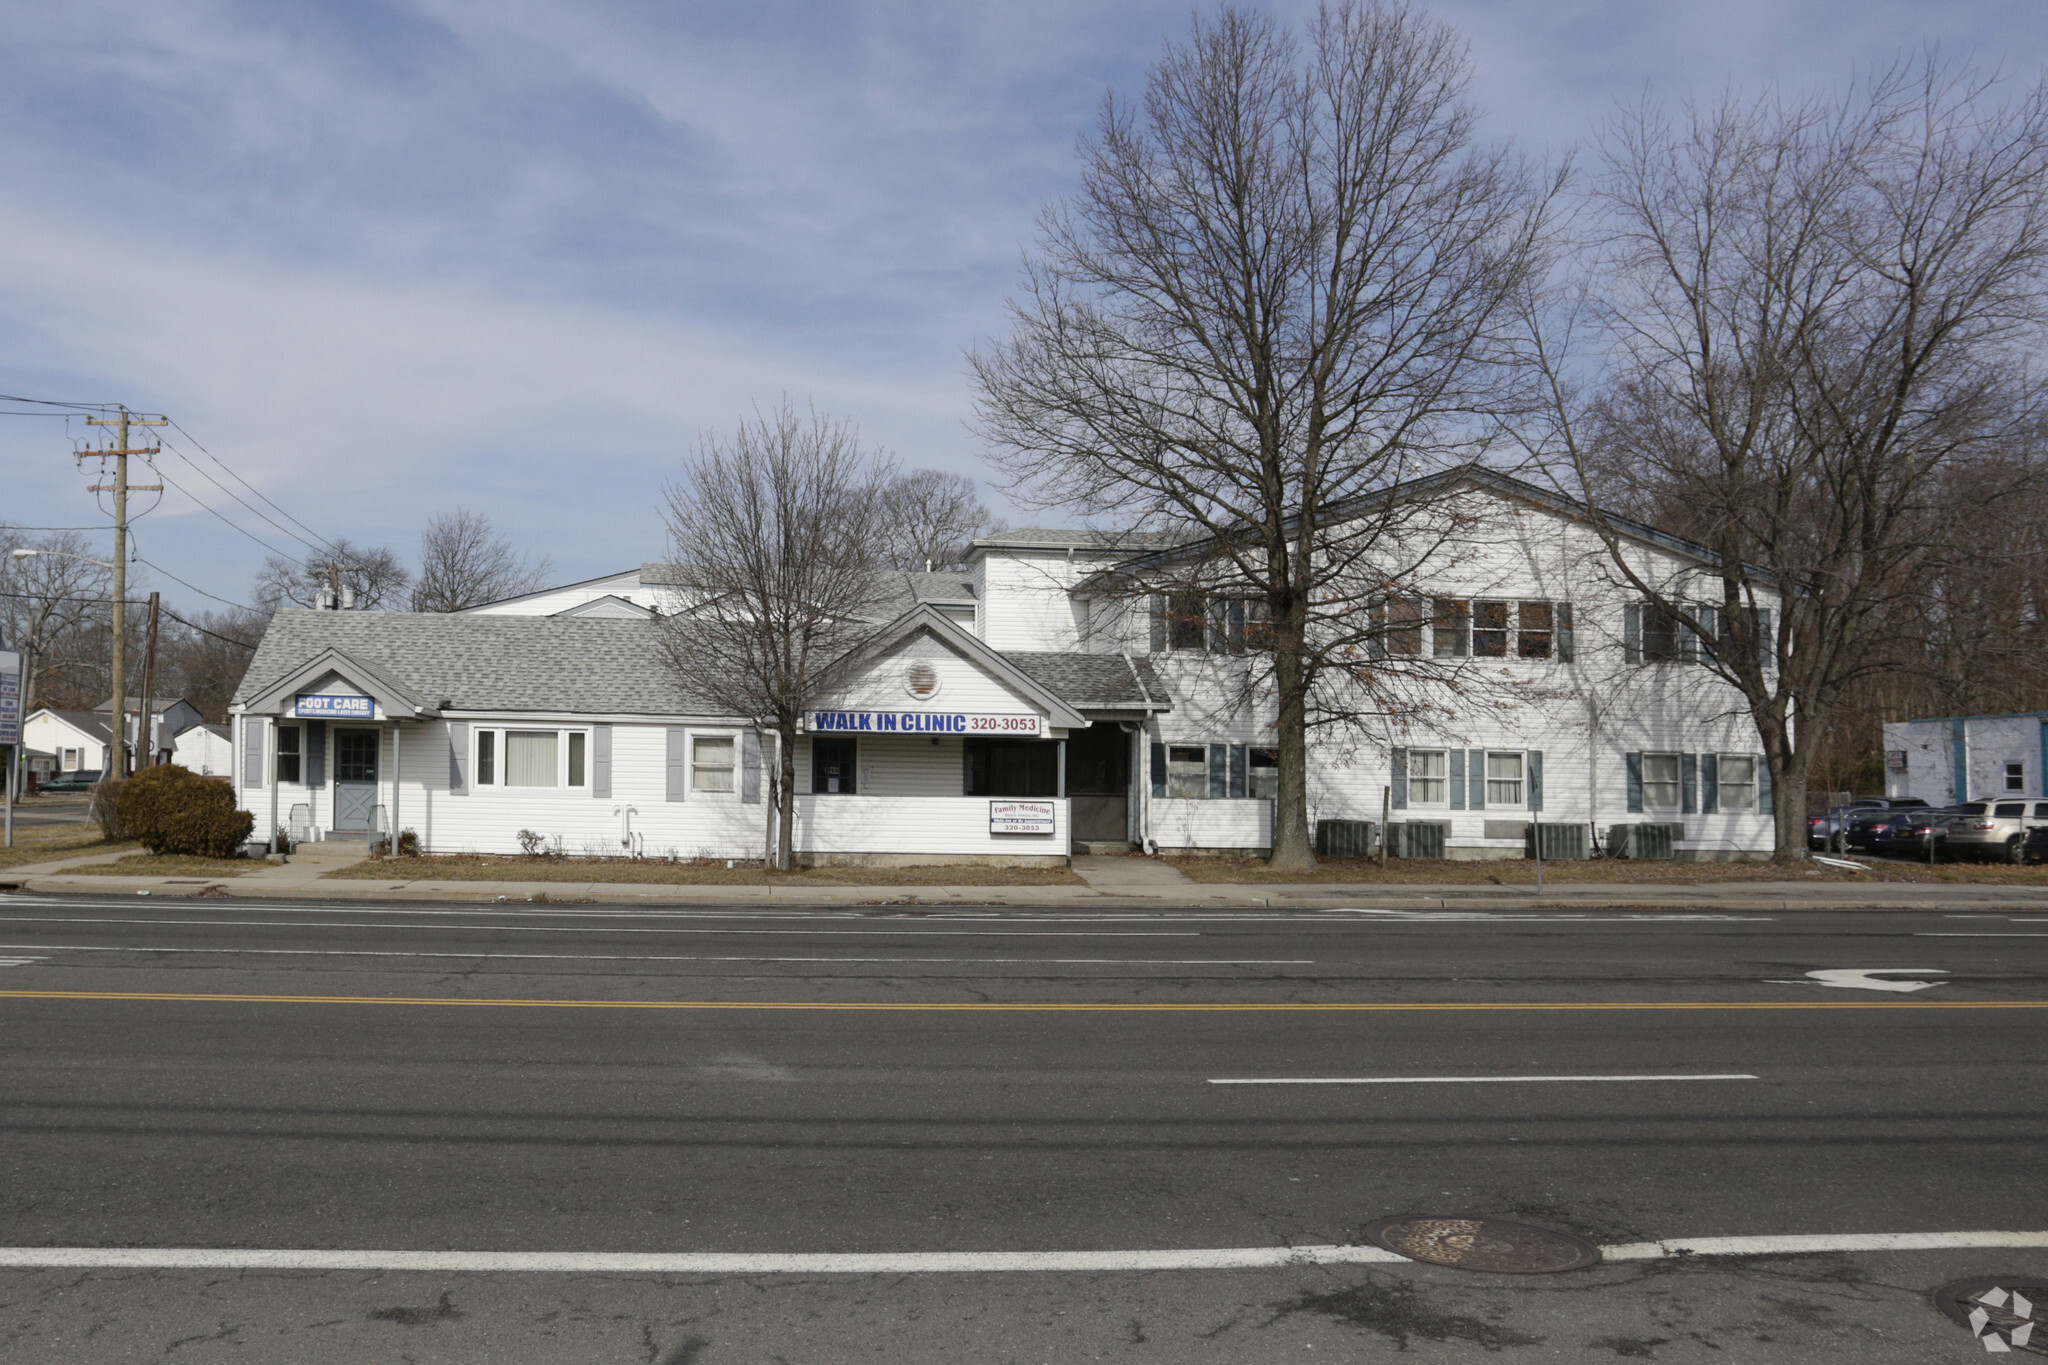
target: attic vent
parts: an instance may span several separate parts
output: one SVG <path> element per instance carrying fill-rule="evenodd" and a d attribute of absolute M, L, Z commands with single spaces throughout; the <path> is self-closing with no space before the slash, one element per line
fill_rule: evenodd
<path fill-rule="evenodd" d="M 905 688 L 909 695 L 920 700 L 928 699 L 936 695 L 940 688 L 940 678 L 935 668 L 929 663 L 920 661 L 911 663 L 906 667 L 904 677 Z"/>

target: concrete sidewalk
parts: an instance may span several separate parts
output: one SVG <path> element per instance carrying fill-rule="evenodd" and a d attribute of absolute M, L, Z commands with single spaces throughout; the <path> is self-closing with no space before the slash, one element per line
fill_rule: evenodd
<path fill-rule="evenodd" d="M 1090 878 L 1096 885 L 1017 886 L 915 885 L 820 886 L 668 885 L 641 883 L 320 879 L 333 862 L 284 862 L 234 878 L 66 875 L 68 867 L 96 859 L 69 859 L 0 871 L 0 891 L 114 895 L 224 896 L 244 899 L 328 901 L 572 902 L 654 906 L 842 906 L 887 905 L 1110 909 L 1167 907 L 1443 911 L 1686 909 L 1709 912 L 1831 910 L 2039 911 L 2048 916 L 2048 888 L 1988 884 L 1812 883 L 1797 880 L 1690 884 L 1650 883 L 1552 884 L 1539 899 L 1533 887 L 1459 884 L 1213 884 L 1183 880 Z"/>

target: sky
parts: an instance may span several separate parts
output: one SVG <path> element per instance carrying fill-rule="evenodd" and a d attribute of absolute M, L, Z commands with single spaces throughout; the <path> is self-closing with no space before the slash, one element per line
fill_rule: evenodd
<path fill-rule="evenodd" d="M 695 439 L 785 395 L 849 419 L 904 464 L 986 478 L 962 355 L 1001 329 L 1038 208 L 1073 189 L 1076 145 L 1108 91 L 1135 95 L 1165 42 L 1185 34 L 1196 7 L 1150 0 L 992 4 L 654 3 L 650 0 L 0 1 L 0 393 L 162 410 L 180 423 L 159 466 L 174 487 L 135 526 L 148 582 L 186 610 L 248 601 L 250 580 L 270 550 L 309 554 L 294 534 L 388 545 L 410 560 L 427 517 L 460 506 L 480 512 L 569 582 L 661 555 L 660 489 Z M 1829 83 L 1927 46 L 2034 81 L 2048 60 L 2048 11 L 2035 0 L 1446 0 L 1429 8 L 1470 39 L 1482 133 L 1546 158 L 1566 154 L 1617 101 Z M 0 417 L 0 520 L 26 526 L 108 526 L 71 449 L 87 429 L 60 419 Z"/>

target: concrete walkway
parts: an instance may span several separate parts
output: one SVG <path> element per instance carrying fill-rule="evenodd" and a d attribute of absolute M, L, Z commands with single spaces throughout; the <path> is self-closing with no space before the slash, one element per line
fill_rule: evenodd
<path fill-rule="evenodd" d="M 1169 906 L 1223 909 L 1323 910 L 1360 913 L 1687 910 L 1710 913 L 1818 910 L 1914 910 L 2048 913 L 2048 886 L 1811 882 L 1646 883 L 1552 884 L 1539 899 L 1530 886 L 1446 884 L 1219 884 L 1147 879 L 1134 867 L 1102 875 L 1099 884 L 1016 886 L 930 885 L 671 885 L 640 883 L 320 879 L 335 864 L 306 860 L 269 866 L 236 878 L 215 878 L 64 875 L 75 859 L 0 871 L 0 890 L 43 893 L 208 895 L 283 901 L 592 902 L 632 906 L 959 906 L 1031 908 L 1157 909 Z M 1109 858 L 1163 872 L 1179 873 L 1152 860 Z"/>
<path fill-rule="evenodd" d="M 1071 868 L 1090 888 L 1104 895 L 1187 898 L 1196 885 L 1171 864 L 1155 858 L 1132 856 L 1076 856 L 1071 859 Z"/>

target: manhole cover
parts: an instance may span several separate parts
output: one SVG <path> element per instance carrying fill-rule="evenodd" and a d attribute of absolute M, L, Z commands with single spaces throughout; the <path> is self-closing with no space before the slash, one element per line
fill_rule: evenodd
<path fill-rule="evenodd" d="M 1935 1306 L 1994 1353 L 2016 1351 L 2048 1357 L 2048 1280 L 2027 1276 L 1984 1276 L 1944 1284 L 1932 1293 Z"/>
<path fill-rule="evenodd" d="M 1588 1267 L 1600 1261 L 1598 1248 L 1582 1239 L 1550 1229 L 1503 1220 L 1423 1215 L 1409 1215 L 1376 1221 L 1363 1231 L 1367 1241 L 1412 1260 L 1467 1270 L 1521 1274 L 1557 1273 Z"/>

